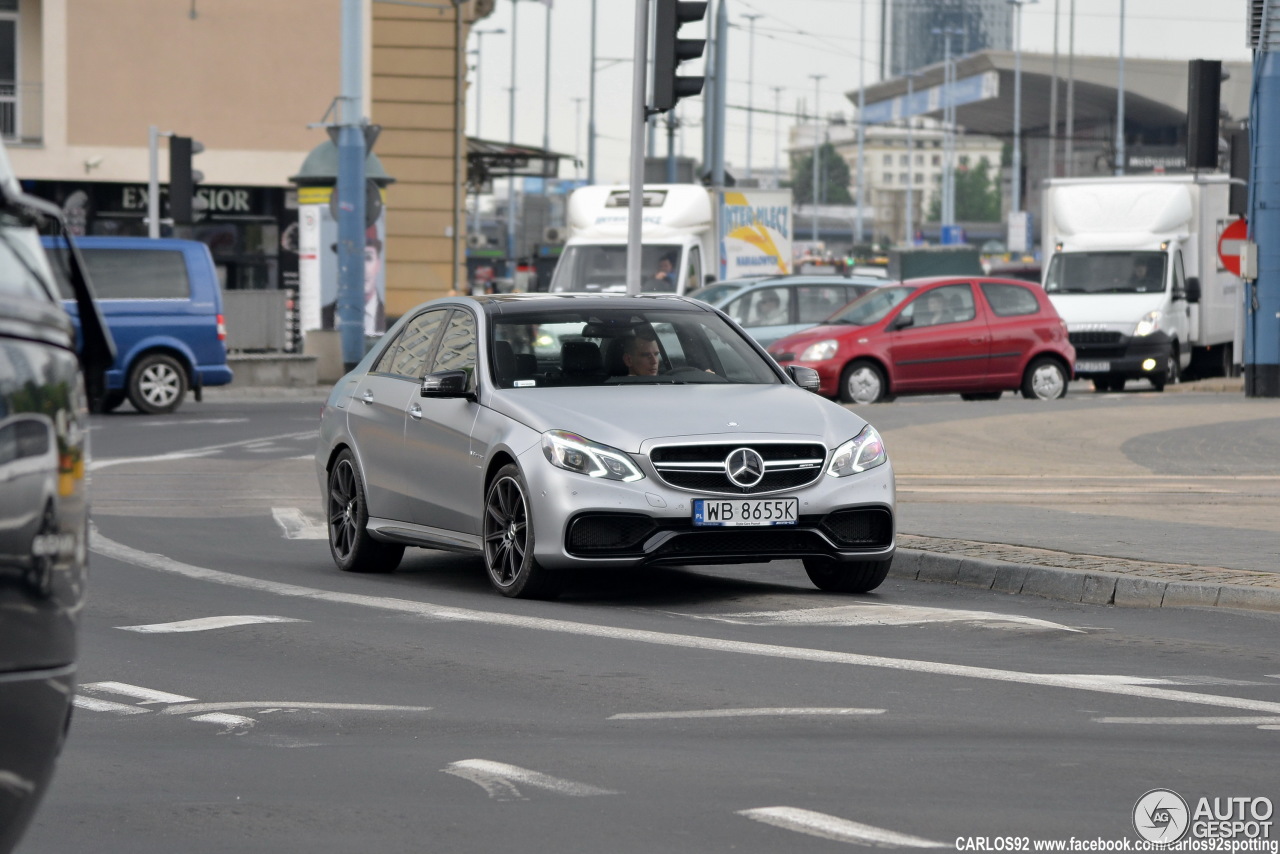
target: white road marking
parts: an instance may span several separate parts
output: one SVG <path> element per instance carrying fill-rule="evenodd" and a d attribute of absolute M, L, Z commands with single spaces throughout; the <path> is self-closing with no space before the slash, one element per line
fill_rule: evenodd
<path fill-rule="evenodd" d="M 286 538 L 291 539 L 314 539 L 327 540 L 328 536 L 327 527 L 304 514 L 298 507 L 272 507 L 272 513 L 273 517 L 283 530 Z"/>
<path fill-rule="evenodd" d="M 1280 715 L 1280 702 L 1182 691 L 1059 674 L 1023 672 L 992 668 L 747 642 L 500 613 L 436 605 L 426 602 L 335 592 L 238 575 L 183 563 L 159 554 L 148 553 L 108 539 L 93 528 L 90 548 L 101 556 L 193 579 L 282 596 L 365 607 L 445 621 L 461 621 L 670 647 L 889 670 L 1095 692 L 1155 700 L 1202 705 Z"/>
<path fill-rule="evenodd" d="M 225 727 L 222 734 L 227 734 L 231 733 L 242 734 L 253 727 L 256 723 L 254 719 L 237 715 L 217 713 L 212 713 L 192 717 L 191 720 L 201 722 L 213 723 Z"/>
<path fill-rule="evenodd" d="M 75 707 L 91 711 L 97 711 L 125 715 L 148 714 L 151 710 L 134 705 L 124 704 L 81 695 L 76 695 L 72 701 Z"/>
<path fill-rule="evenodd" d="M 305 620 L 278 616 L 266 616 L 244 615 L 242 616 L 224 616 L 193 619 L 166 623 L 115 627 L 121 630 L 143 633 L 175 633 L 196 632 L 243 625 L 267 623 L 309 622 Z"/>
<path fill-rule="evenodd" d="M 89 683 L 81 686 L 80 690 L 92 693 L 106 692 L 136 698 L 144 704 L 169 703 L 180 703 L 194 701 L 195 698 L 164 692 L 119 682 L 108 682 Z"/>
<path fill-rule="evenodd" d="M 250 420 L 247 418 L 212 418 L 208 419 L 167 420 L 151 421 L 144 421 L 142 426 L 154 427 L 202 425 L 216 425 L 238 423 L 246 423 Z"/>
<path fill-rule="evenodd" d="M 274 711 L 288 709 L 312 709 L 346 711 L 382 711 L 423 712 L 430 711 L 431 707 L 417 706 L 314 702 L 274 701 L 241 701 L 194 703 L 169 706 L 159 711 L 162 715 L 178 715 L 233 710 L 265 709 Z"/>
<path fill-rule="evenodd" d="M 1011 615 L 992 612 L 887 604 L 857 604 L 808 609 L 750 612 L 715 615 L 681 614 L 698 619 L 748 625 L 806 625 L 830 627 L 875 626 L 900 626 L 947 622 L 986 624 L 1022 625 L 1069 632 L 1081 632 L 1081 630 L 1052 622 L 1018 615 Z"/>
<path fill-rule="evenodd" d="M 936 848 L 951 847 L 946 844 L 906 834 L 895 832 L 805 809 L 778 806 L 737 811 L 739 815 L 773 826 L 839 842 L 868 845 L 885 848 Z"/>
<path fill-rule="evenodd" d="M 781 707 L 779 708 L 752 708 L 696 710 L 641 713 L 621 713 L 610 716 L 607 720 L 643 720 L 744 717 L 789 716 L 866 716 L 884 714 L 886 709 L 854 708 L 798 708 Z"/>
<path fill-rule="evenodd" d="M 259 438 L 241 441 L 221 444 L 163 454 L 146 456 L 110 458 L 90 460 L 89 471 L 95 471 L 114 466 L 125 464 L 160 462 L 209 456 L 224 450 L 243 447 L 265 441 Z M 270 437 L 267 441 L 281 441 L 314 438 L 318 433 L 313 430 Z"/>
<path fill-rule="evenodd" d="M 571 797 L 585 797 L 620 794 L 618 792 L 560 778 L 512 765 L 486 760 L 472 759 L 450 763 L 441 771 L 471 781 L 484 788 L 491 798 L 501 800 L 513 798 L 523 799 L 516 783 Z"/>
<path fill-rule="evenodd" d="M 1178 725 L 1191 725 L 1195 726 L 1212 725 L 1234 725 L 1257 726 L 1280 725 L 1280 717 L 1222 716 L 1224 717 L 1106 717 L 1094 718 L 1093 722 L 1112 724 Z"/>

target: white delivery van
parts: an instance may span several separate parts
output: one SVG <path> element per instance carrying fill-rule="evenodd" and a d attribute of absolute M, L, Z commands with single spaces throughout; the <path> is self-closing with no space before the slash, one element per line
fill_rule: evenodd
<path fill-rule="evenodd" d="M 643 291 L 684 293 L 711 281 L 755 275 L 779 275 L 791 273 L 791 199 L 790 190 L 714 189 L 695 184 L 653 184 L 644 186 L 641 271 Z M 625 292 L 630 189 L 626 186 L 589 186 L 572 192 L 567 209 L 567 240 L 549 287 L 552 292 Z"/>
<path fill-rule="evenodd" d="M 1228 212 L 1229 176 L 1222 174 L 1178 174 L 1049 180 L 1045 187 L 1042 244 L 1048 256 L 1043 286 L 1066 324 L 1077 355 L 1076 377 L 1092 379 L 1098 391 L 1120 390 L 1129 379 L 1147 379 L 1159 391 L 1189 370 L 1199 377 L 1232 373 L 1241 353 L 1243 337 L 1243 289 L 1241 280 L 1221 265 L 1217 252 L 1218 237 L 1233 218 Z"/>

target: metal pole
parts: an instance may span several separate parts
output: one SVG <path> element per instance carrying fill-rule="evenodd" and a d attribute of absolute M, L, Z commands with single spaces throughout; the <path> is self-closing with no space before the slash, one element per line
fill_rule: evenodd
<path fill-rule="evenodd" d="M 1117 99 L 1116 140 L 1116 157 L 1114 174 L 1118 176 L 1125 174 L 1124 108 L 1125 104 L 1124 73 L 1124 48 L 1125 0 L 1120 0 L 1120 21 Z"/>
<path fill-rule="evenodd" d="M 944 107 L 943 172 L 941 214 L 941 226 L 953 225 L 954 211 L 951 195 L 951 182 L 953 169 L 952 144 L 953 125 L 951 115 L 951 89 L 952 73 L 950 28 L 945 28 L 944 33 L 944 86 L 942 96 Z"/>
<path fill-rule="evenodd" d="M 149 173 L 148 196 L 148 236 L 153 239 L 160 238 L 159 164 L 158 139 L 160 133 L 156 125 L 150 125 L 149 130 Z"/>
<path fill-rule="evenodd" d="M 1021 148 L 1021 58 L 1020 39 L 1022 4 L 1021 0 L 1010 0 L 1014 5 L 1015 26 L 1014 35 L 1015 58 L 1013 138 L 1012 165 L 1012 212 L 1021 212 L 1022 155 Z"/>
<path fill-rule="evenodd" d="M 1071 0 L 1069 10 L 1068 69 L 1065 139 L 1064 154 L 1064 177 L 1072 177 L 1073 173 L 1074 111 L 1074 46 L 1075 24 L 1075 0 Z"/>
<path fill-rule="evenodd" d="M 1056 147 L 1058 98 L 1059 19 L 1059 12 L 1060 0 L 1054 0 L 1053 53 L 1051 77 L 1050 114 L 1048 148 L 1048 177 L 1053 178 L 1057 177 Z"/>
<path fill-rule="evenodd" d="M 551 76 L 551 20 L 552 6 L 549 2 L 546 7 L 545 36 L 544 81 L 544 92 L 543 119 L 544 123 L 543 138 L 543 149 L 549 152 L 550 148 L 549 128 Z"/>
<path fill-rule="evenodd" d="M 715 90 L 715 121 L 716 137 L 713 179 L 714 187 L 723 187 L 725 182 L 726 110 L 728 40 L 729 22 L 725 0 L 721 0 L 717 14 L 716 25 L 717 32 L 714 77 L 718 81 Z"/>
<path fill-rule="evenodd" d="M 818 211 L 819 184 L 820 140 L 820 87 L 820 81 L 827 75 L 811 74 L 815 87 L 815 100 L 813 120 L 813 151 L 811 168 L 812 176 L 812 240 L 816 242 L 819 238 Z"/>
<path fill-rule="evenodd" d="M 574 150 L 575 172 L 575 179 L 579 178 L 581 173 L 582 163 L 581 140 L 582 142 L 581 123 L 581 118 L 582 104 L 585 99 L 581 97 L 576 97 L 572 99 L 575 104 L 575 137 Z"/>
<path fill-rule="evenodd" d="M 776 86 L 772 88 L 775 94 L 774 150 L 773 165 L 774 180 L 773 181 L 773 187 L 777 189 L 781 184 L 780 159 L 780 117 L 781 113 L 780 104 L 780 94 L 784 87 Z"/>
<path fill-rule="evenodd" d="M 590 21 L 591 31 L 588 123 L 587 178 L 588 184 L 596 184 L 596 127 L 595 120 L 596 98 L 596 67 L 597 63 L 596 48 L 596 38 L 597 0 L 592 0 Z"/>
<path fill-rule="evenodd" d="M 906 198 L 905 225 L 905 244 L 910 245 L 914 244 L 914 199 L 913 195 L 914 173 L 914 115 L 912 109 L 914 72 L 907 72 L 907 94 L 905 111 L 907 118 L 907 141 L 908 163 Z"/>
<path fill-rule="evenodd" d="M 748 80 L 748 103 L 745 177 L 750 180 L 753 171 L 752 154 L 754 106 L 754 50 L 755 22 L 763 14 L 744 14 L 743 17 L 750 21 L 749 30 L 749 57 Z"/>
<path fill-rule="evenodd" d="M 863 214 L 865 187 L 865 123 L 863 119 L 865 108 L 865 21 L 866 5 L 865 0 L 860 0 L 859 71 L 858 119 L 857 128 L 857 169 L 855 230 L 856 234 L 855 248 L 864 238 L 864 218 Z"/>
<path fill-rule="evenodd" d="M 507 250 L 506 277 L 514 288 L 516 272 L 516 181 L 513 168 L 508 176 L 507 230 Z M 512 4 L 511 62 L 509 96 L 509 144 L 515 146 L 516 97 L 518 29 L 518 0 L 511 0 Z"/>
<path fill-rule="evenodd" d="M 362 128 L 363 28 L 363 3 L 359 0 L 342 0 L 341 100 L 342 108 L 339 120 L 337 193 L 338 197 L 338 290 L 335 313 L 344 367 L 349 372 L 364 356 L 365 310 L 364 285 L 365 205 L 365 141 Z"/>
<path fill-rule="evenodd" d="M 465 200 L 463 181 L 464 171 L 463 149 L 466 145 L 465 124 L 465 96 L 466 56 L 463 35 L 463 17 L 462 0 L 453 0 L 455 22 L 454 34 L 455 65 L 453 175 L 452 198 L 453 202 L 451 243 L 452 293 L 461 293 L 461 278 L 459 274 L 460 242 L 464 227 L 463 219 Z"/>
<path fill-rule="evenodd" d="M 641 237 L 643 213 L 643 177 L 645 153 L 646 106 L 646 82 L 648 61 L 648 0 L 635 0 L 635 25 L 633 59 L 631 148 L 628 232 L 626 267 L 626 285 L 629 296 L 639 294 L 641 290 Z"/>

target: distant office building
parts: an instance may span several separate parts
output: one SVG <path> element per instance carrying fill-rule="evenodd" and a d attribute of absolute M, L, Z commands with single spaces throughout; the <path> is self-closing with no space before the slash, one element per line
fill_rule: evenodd
<path fill-rule="evenodd" d="M 932 0 L 926 3 L 919 0 L 888 0 L 890 26 L 885 34 L 888 44 L 884 54 L 890 57 L 889 76 L 899 76 L 909 71 L 944 61 L 946 50 L 946 40 L 950 31 L 952 54 L 958 56 L 988 49 L 1012 50 L 1013 6 L 1006 0 Z"/>

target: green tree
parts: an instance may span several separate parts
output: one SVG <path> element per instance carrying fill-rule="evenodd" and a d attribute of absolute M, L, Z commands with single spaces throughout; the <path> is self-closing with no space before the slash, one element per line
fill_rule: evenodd
<path fill-rule="evenodd" d="M 837 152 L 833 145 L 826 143 L 819 148 L 820 204 L 853 204 L 849 190 L 851 178 L 848 164 Z M 795 204 L 810 204 L 813 199 L 813 154 L 793 156 L 791 188 Z"/>
<path fill-rule="evenodd" d="M 975 167 L 957 166 L 955 173 L 956 221 L 983 222 L 996 222 L 1001 220 L 1002 199 L 999 184 L 991 174 L 991 165 L 984 156 Z M 941 219 L 941 198 L 939 193 L 934 195 L 928 211 L 928 220 L 937 222 Z"/>

